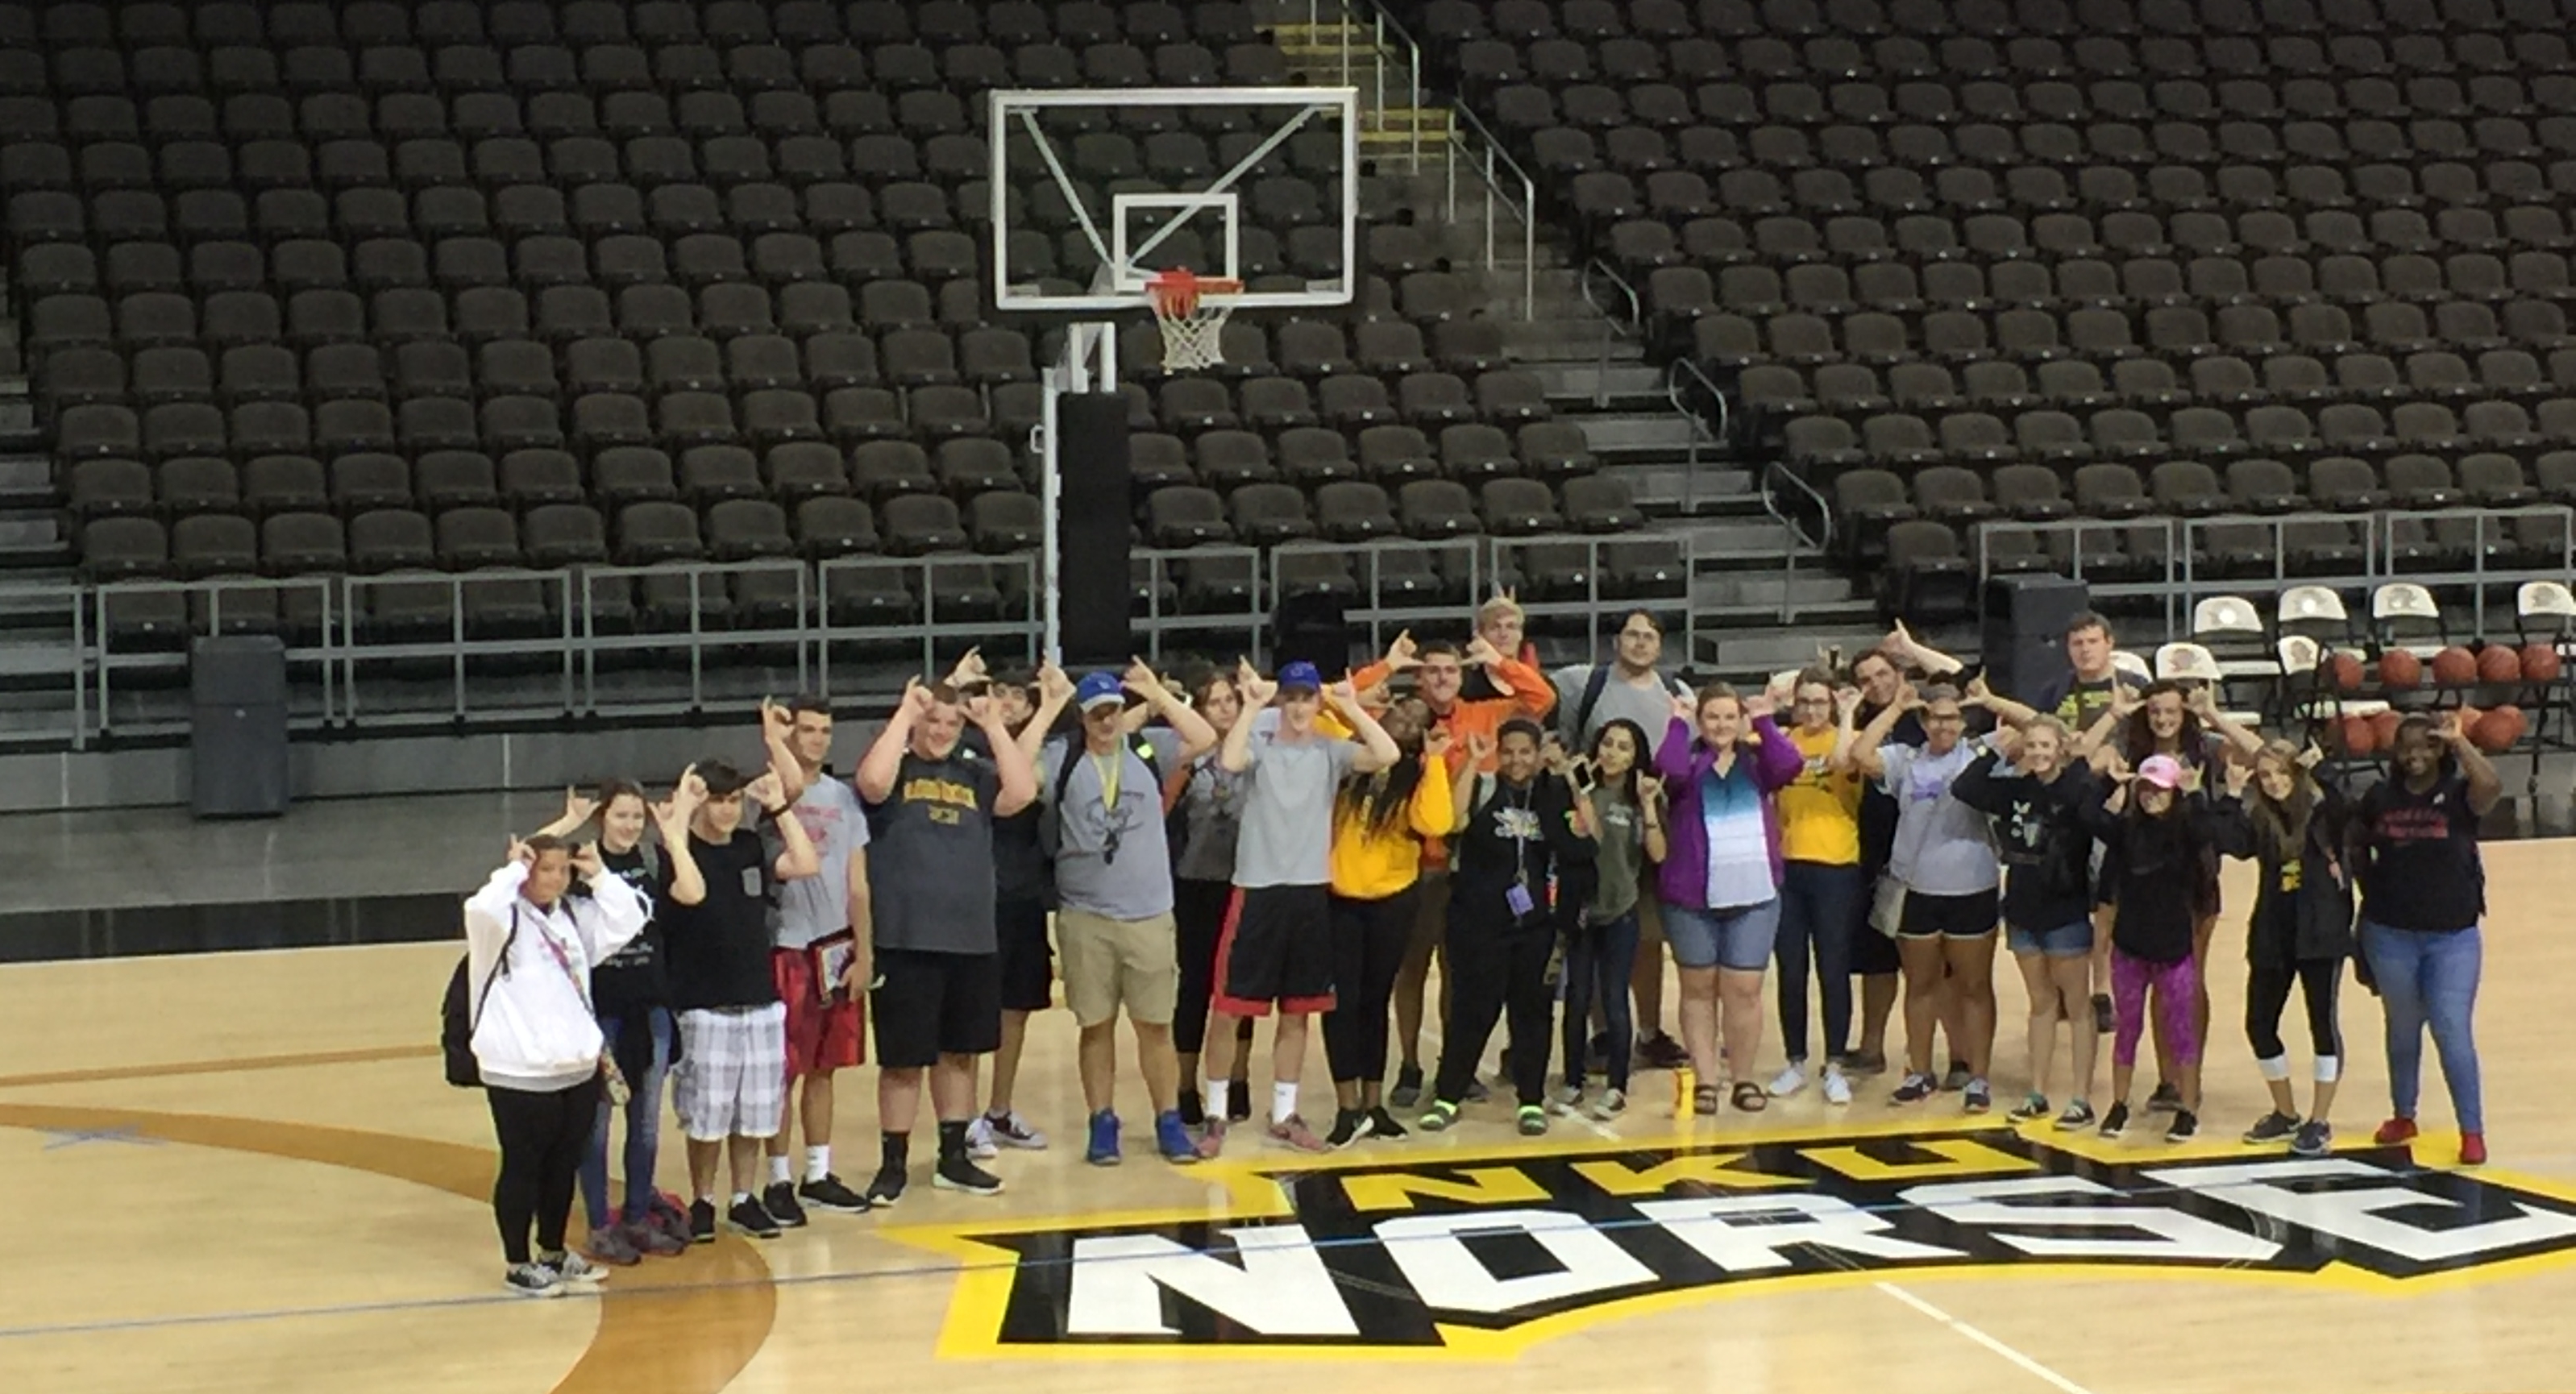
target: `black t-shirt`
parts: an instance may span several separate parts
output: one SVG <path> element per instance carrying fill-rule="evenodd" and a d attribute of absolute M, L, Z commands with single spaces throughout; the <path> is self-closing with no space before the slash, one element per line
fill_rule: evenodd
<path fill-rule="evenodd" d="M 992 884 L 998 901 L 1006 903 L 1038 902 L 1053 908 L 1054 891 L 1051 861 L 1040 840 L 1041 801 L 1033 801 L 1028 807 L 1010 816 L 991 819 Z M 988 740 L 980 729 L 970 728 L 962 735 L 957 753 L 970 754 L 990 768 L 991 754 Z"/>
<path fill-rule="evenodd" d="M 999 774 L 992 760 L 961 744 L 945 760 L 926 760 L 907 750 L 885 801 L 866 805 L 870 836 L 868 866 L 875 945 L 881 948 L 960 954 L 988 954 L 996 952 L 996 822 L 992 813 L 998 797 Z"/>
<path fill-rule="evenodd" d="M 2454 770 L 2446 770 L 2429 791 L 2419 795 L 2407 789 L 2401 777 L 2382 781 L 2362 796 L 2356 829 L 2363 853 L 2360 875 L 2363 919 L 2393 928 L 2449 933 L 2473 927 L 2483 914 L 2483 868 L 2476 840 L 2479 817 L 2471 807 L 2466 779 Z"/>
<path fill-rule="evenodd" d="M 2059 680 L 2050 684 L 2031 705 L 2039 713 L 2056 716 L 2076 735 L 2082 735 L 2115 703 L 2118 688 L 2123 684 L 2124 678 L 2115 670 L 2111 676 L 2096 680 L 2078 680 L 2071 671 Z"/>
<path fill-rule="evenodd" d="M 633 1017 L 650 1008 L 669 1006 L 669 991 L 660 926 L 649 918 L 644 930 L 620 950 L 592 969 L 592 992 L 595 1009 L 602 1019 Z M 650 917 L 661 902 L 662 889 L 641 844 L 622 853 L 601 850 L 602 865 L 642 896 Z"/>
<path fill-rule="evenodd" d="M 1551 914 L 1548 898 L 1550 877 L 1561 868 L 1594 859 L 1594 844 L 1571 831 L 1572 791 L 1563 779 L 1543 773 L 1517 790 L 1496 780 L 1475 792 L 1479 801 L 1453 843 L 1452 904 L 1468 912 L 1475 923 L 1515 928 L 1547 923 Z M 1531 892 L 1531 914 L 1516 917 L 1509 906 L 1509 891 L 1518 883 Z"/>
<path fill-rule="evenodd" d="M 2085 809 L 2086 823 L 2108 848 L 2104 872 L 2114 906 L 2113 945 L 2131 957 L 2158 963 L 2177 963 L 2192 954 L 2194 926 L 2201 913 L 2200 866 L 2220 853 L 2243 855 L 2252 850 L 2252 836 L 2240 803 L 2232 799 L 2181 802 L 2171 814 L 2151 818 L 2133 807 L 2114 815 L 2095 807 Z"/>
<path fill-rule="evenodd" d="M 1891 858 L 1901 804 L 1875 780 L 1863 780 L 1859 812 L 1861 863 L 1866 873 L 1874 875 L 1884 870 Z M 1929 740 L 1916 713 L 1906 713 L 1895 725 L 1882 745 L 1922 746 Z M 1864 703 L 1855 713 L 1855 728 L 1866 728 L 1885 708 Z"/>
<path fill-rule="evenodd" d="M 2003 906 L 2007 923 L 2030 932 L 2046 932 L 2087 919 L 2091 905 L 2090 862 L 2094 839 L 2081 822 L 2076 806 L 2084 802 L 2100 803 L 2106 795 L 2098 780 L 2080 763 L 2046 782 L 2026 774 L 2005 772 L 1999 757 L 1991 752 L 1979 756 L 1950 787 L 1953 797 L 1993 817 L 1999 858 L 2007 869 Z"/>
<path fill-rule="evenodd" d="M 688 848 L 705 884 L 705 899 L 696 906 L 679 905 L 668 893 L 674 871 L 667 855 L 656 894 L 657 915 L 663 935 L 672 1005 L 680 1010 L 766 1006 L 779 1000 L 770 965 L 771 937 L 767 921 L 777 886 L 774 848 L 759 832 L 740 827 L 726 844 L 711 844 L 692 832 Z"/>

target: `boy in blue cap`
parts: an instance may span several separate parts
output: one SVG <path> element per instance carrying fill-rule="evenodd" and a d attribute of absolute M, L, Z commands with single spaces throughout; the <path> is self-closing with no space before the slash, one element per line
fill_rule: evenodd
<path fill-rule="evenodd" d="M 1356 742 L 1327 735 L 1316 724 L 1327 695 L 1315 665 L 1296 661 L 1282 667 L 1276 682 L 1265 680 L 1246 661 L 1237 676 L 1246 712 L 1226 733 L 1219 758 L 1223 768 L 1246 776 L 1233 882 L 1236 890 L 1218 950 L 1217 983 L 1206 1056 L 1209 1091 L 1200 1157 L 1219 1156 L 1226 1132 L 1226 1100 L 1239 1020 L 1280 1013 L 1274 1035 L 1272 1139 L 1302 1152 L 1330 1150 L 1297 1113 L 1297 1095 L 1310 1015 L 1333 1006 L 1329 852 L 1334 795 L 1345 776 L 1384 769 L 1401 758 L 1396 744 L 1361 704 L 1347 679 L 1329 691 L 1337 714 L 1359 738 Z M 1275 702 L 1277 724 L 1262 731 L 1252 713 Z"/>

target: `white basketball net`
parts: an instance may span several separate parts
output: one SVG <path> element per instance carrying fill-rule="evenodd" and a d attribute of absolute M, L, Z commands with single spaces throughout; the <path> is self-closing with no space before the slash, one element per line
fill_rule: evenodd
<path fill-rule="evenodd" d="M 1238 281 L 1200 278 L 1185 270 L 1158 273 L 1148 284 L 1148 296 L 1159 322 L 1165 370 L 1177 373 L 1203 370 L 1223 363 L 1221 333 L 1233 307 L 1230 302 L 1209 298 L 1211 294 L 1229 294 L 1241 289 Z"/>

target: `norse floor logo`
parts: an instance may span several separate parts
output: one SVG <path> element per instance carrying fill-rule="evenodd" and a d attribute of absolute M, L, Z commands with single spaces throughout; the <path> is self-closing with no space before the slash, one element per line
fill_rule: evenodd
<path fill-rule="evenodd" d="M 2403 1284 L 2576 1254 L 2576 1201 L 2470 1173 L 2417 1169 L 2403 1147 L 2357 1151 L 2319 1159 L 2102 1160 L 1996 1127 L 1953 1131 L 1634 1146 L 1240 1170 L 1229 1214 L 1132 1215 L 901 1234 L 966 1259 L 942 1349 L 947 1355 L 1066 1354 L 1083 1347 L 1169 1354 L 1177 1347 L 1507 1352 L 1586 1313 L 1607 1316 L 1641 1301 L 1713 1297 L 1804 1278 L 2038 1264 L 2290 1275 L 2324 1283 Z"/>

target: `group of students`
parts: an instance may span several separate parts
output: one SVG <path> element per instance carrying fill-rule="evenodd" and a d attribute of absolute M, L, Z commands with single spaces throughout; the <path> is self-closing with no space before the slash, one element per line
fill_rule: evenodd
<path fill-rule="evenodd" d="M 2353 805 L 2316 780 L 2296 750 L 2234 727 L 2204 694 L 2117 679 L 2107 624 L 2090 615 L 2069 635 L 2070 681 L 2036 708 L 1934 681 L 1959 667 L 1900 631 L 1841 674 L 1816 668 L 1758 694 L 1681 686 L 1660 670 L 1662 629 L 1647 611 L 1625 616 L 1610 661 L 1545 673 L 1532 663 L 1517 604 L 1498 596 L 1464 645 L 1399 638 L 1384 659 L 1332 683 L 1311 663 L 1202 670 L 1176 691 L 1151 670 L 991 674 L 973 653 L 935 687 L 915 680 L 848 779 L 829 772 L 833 714 L 819 699 L 762 705 L 763 773 L 698 764 L 657 804 L 627 782 L 577 794 L 465 904 L 471 1045 L 502 1147 L 494 1203 L 513 1292 L 545 1297 L 733 1229 L 770 1238 L 818 1210 L 857 1212 L 900 1203 L 925 1081 L 939 1141 L 932 1185 L 989 1196 L 999 1150 L 1049 1145 L 1014 1102 L 1027 1026 L 1061 994 L 1076 1020 L 1087 1161 L 1120 1162 L 1118 1019 L 1127 1019 L 1161 1157 L 1178 1165 L 1216 1156 L 1254 1111 L 1254 1023 L 1272 1019 L 1268 1140 L 1307 1153 L 1453 1126 L 1487 1093 L 1477 1069 L 1499 1024 L 1516 1129 L 1541 1135 L 1554 1114 L 1621 1115 L 1636 1066 L 1690 1070 L 1689 1109 L 1758 1111 L 1818 1076 L 1828 1102 L 1849 1103 L 1854 1077 L 1880 1072 L 1901 982 L 1907 1030 L 1898 1104 L 1958 1088 L 1971 1112 L 1991 1107 L 1994 942 L 2001 927 L 2030 986 L 2031 1091 L 2015 1119 L 2047 1117 L 2058 1026 L 2072 1037 L 2071 1099 L 2056 1126 L 2120 1132 L 2149 1002 L 2174 1139 L 2194 1134 L 2219 855 L 2255 855 L 2263 882 L 2249 930 L 2249 1032 L 2276 1107 L 2247 1137 L 2321 1152 L 2340 1055 L 2334 1000 L 2361 886 L 2361 949 L 2387 1002 L 2396 1112 L 2380 1139 L 2411 1138 L 2422 1030 L 2432 1027 L 2472 1162 L 2483 1158 L 2470 1030 L 2481 904 L 2474 826 L 2500 790 L 2455 720 L 2409 719 L 2391 777 Z M 836 1073 L 862 1064 L 874 1039 L 880 1164 L 857 1190 L 832 1169 Z M 2312 1115 L 2297 1114 L 2277 1022 L 2292 988 L 2304 990 L 2318 1059 Z M 1336 1111 L 1320 1135 L 1299 1111 L 1311 1019 L 1319 1014 Z M 664 1084 L 688 1144 L 689 1201 L 655 1189 Z M 1776 958 L 1786 1068 L 1759 1083 L 1764 981 Z M 2096 1120 L 2089 1103 L 2098 1031 L 2114 1031 L 2112 1105 Z M 1679 1040 L 1662 1030 L 1666 955 L 1677 968 Z M 612 1120 L 624 1113 L 623 1191 L 608 1193 Z M 588 1210 L 583 1253 L 564 1242 L 576 1185 Z M 1810 962 L 1823 1000 L 1821 1050 L 1807 1029 Z M 1425 1072 L 1421 1027 L 1436 1008 L 1441 1059 Z M 1950 1077 L 1933 1075 L 1935 1034 L 1949 1041 Z M 1993 735 L 1968 737 L 1973 707 L 1997 718 Z"/>

